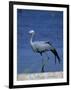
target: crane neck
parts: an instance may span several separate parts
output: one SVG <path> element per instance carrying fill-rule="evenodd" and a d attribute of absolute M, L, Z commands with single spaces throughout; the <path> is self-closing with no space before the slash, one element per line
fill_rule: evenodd
<path fill-rule="evenodd" d="M 31 45 L 33 42 L 33 38 L 34 34 L 32 34 L 30 40 Z"/>

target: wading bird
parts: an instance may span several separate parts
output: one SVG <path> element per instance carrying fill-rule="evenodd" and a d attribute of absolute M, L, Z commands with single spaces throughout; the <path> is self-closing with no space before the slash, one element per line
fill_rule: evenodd
<path fill-rule="evenodd" d="M 34 52 L 40 53 L 41 57 L 42 55 L 42 53 L 49 51 L 50 51 L 54 54 L 55 58 L 55 64 L 56 62 L 56 57 L 57 57 L 59 64 L 60 62 L 60 57 L 59 57 L 57 52 L 55 48 L 54 48 L 50 42 L 44 41 L 33 41 L 34 34 L 35 34 L 34 30 L 30 30 L 29 33 L 31 36 L 30 40 L 30 44 Z M 44 64 L 41 71 L 44 72 Z"/>

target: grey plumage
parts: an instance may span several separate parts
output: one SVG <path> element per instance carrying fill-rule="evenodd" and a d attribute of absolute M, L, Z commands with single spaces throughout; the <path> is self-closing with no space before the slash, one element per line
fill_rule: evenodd
<path fill-rule="evenodd" d="M 32 48 L 34 52 L 40 53 L 41 57 L 43 52 L 51 51 L 55 56 L 55 64 L 56 62 L 56 56 L 60 64 L 60 58 L 56 50 L 52 45 L 50 42 L 44 41 L 34 41 L 32 40 L 35 33 L 32 29 L 31 31 L 29 31 L 30 36 L 31 35 L 30 43 Z"/>

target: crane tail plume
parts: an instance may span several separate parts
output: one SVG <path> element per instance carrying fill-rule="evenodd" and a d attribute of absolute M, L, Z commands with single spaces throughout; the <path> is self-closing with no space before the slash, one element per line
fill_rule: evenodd
<path fill-rule="evenodd" d="M 60 58 L 56 50 L 54 49 L 51 50 L 52 52 L 55 56 L 55 64 L 56 62 L 56 57 L 57 57 L 59 64 L 60 62 Z"/>

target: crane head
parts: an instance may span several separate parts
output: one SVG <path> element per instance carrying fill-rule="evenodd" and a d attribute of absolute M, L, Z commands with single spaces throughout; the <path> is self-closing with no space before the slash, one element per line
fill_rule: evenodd
<path fill-rule="evenodd" d="M 29 33 L 30 34 L 34 34 L 35 33 L 34 30 L 30 30 Z"/>

